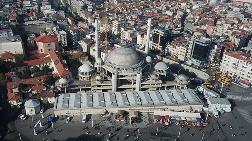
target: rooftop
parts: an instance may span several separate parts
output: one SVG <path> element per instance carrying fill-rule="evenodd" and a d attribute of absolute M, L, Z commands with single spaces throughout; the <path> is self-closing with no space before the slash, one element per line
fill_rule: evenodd
<path fill-rule="evenodd" d="M 55 104 L 55 110 L 74 109 L 80 109 L 96 108 L 100 109 L 109 108 L 121 108 L 141 106 L 148 107 L 163 106 L 167 106 L 190 105 L 202 105 L 202 102 L 194 92 L 193 90 L 190 89 L 186 90 L 170 90 L 148 91 L 143 91 L 135 92 L 137 91 L 125 92 L 86 92 L 70 93 L 62 94 L 57 98 L 57 102 Z"/>
<path fill-rule="evenodd" d="M 5 52 L 7 53 L 4 53 L 0 54 L 0 59 L 14 59 L 15 57 L 15 55 L 11 53 Z"/>
<path fill-rule="evenodd" d="M 65 66 L 64 65 L 58 56 L 58 54 L 54 51 L 53 50 L 49 52 L 49 54 L 51 58 L 51 59 L 53 62 L 57 71 L 59 76 L 62 77 L 70 74 L 71 73 L 69 69 L 68 71 L 68 68 Z"/>
<path fill-rule="evenodd" d="M 47 43 L 56 42 L 58 41 L 57 35 L 41 35 L 35 38 L 36 43 L 37 42 Z"/>
<path fill-rule="evenodd" d="M 29 65 L 27 66 L 32 66 L 37 65 L 46 64 L 50 62 L 51 62 L 51 61 L 50 57 L 42 57 L 44 58 L 40 58 L 31 60 L 24 61 L 24 64 Z"/>
<path fill-rule="evenodd" d="M 250 56 L 252 56 L 248 53 L 239 51 L 231 51 L 229 52 L 225 52 L 225 55 L 230 56 L 237 59 L 242 60 L 250 60 Z"/>

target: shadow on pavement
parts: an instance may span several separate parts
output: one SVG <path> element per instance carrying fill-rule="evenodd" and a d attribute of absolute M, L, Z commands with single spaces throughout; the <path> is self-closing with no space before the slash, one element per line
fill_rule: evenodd
<path fill-rule="evenodd" d="M 82 135 L 76 138 L 69 138 L 66 140 L 64 141 L 103 141 L 103 138 L 102 137 L 98 137 L 93 135 Z M 55 140 L 53 141 L 57 141 L 59 140 Z"/>

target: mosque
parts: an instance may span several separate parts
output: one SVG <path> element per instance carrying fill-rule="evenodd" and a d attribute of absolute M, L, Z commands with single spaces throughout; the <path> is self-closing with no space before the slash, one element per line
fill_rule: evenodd
<path fill-rule="evenodd" d="M 64 93 L 59 94 L 54 105 L 54 114 L 57 116 L 69 116 L 82 115 L 84 119 L 88 114 L 93 114 L 118 113 L 122 110 L 132 112 L 145 112 L 152 113 L 159 116 L 169 115 L 170 113 L 175 114 L 179 113 L 187 116 L 186 120 L 196 120 L 191 117 L 192 114 L 200 115 L 200 113 L 204 112 L 205 105 L 193 89 L 187 89 L 189 78 L 182 74 L 180 75 L 172 74 L 167 64 L 149 53 L 150 43 L 150 33 L 151 21 L 149 18 L 147 28 L 147 34 L 146 45 L 142 50 L 137 48 L 136 46 L 130 47 L 126 44 L 119 47 L 115 47 L 106 53 L 101 55 L 99 42 L 98 21 L 95 21 L 95 43 L 93 55 L 89 54 L 95 57 L 95 61 L 85 60 L 78 69 L 78 80 L 74 80 L 72 81 L 65 78 L 61 78 L 56 82 L 56 86 L 61 92 L 65 89 Z M 217 106 L 226 108 L 230 111 L 231 104 L 224 100 L 224 102 L 210 104 L 210 110 L 216 111 Z M 77 92 L 69 91 L 71 90 L 77 90 Z"/>
<path fill-rule="evenodd" d="M 127 47 L 127 45 L 115 48 L 109 51 L 104 59 L 100 57 L 101 55 L 99 45 L 98 30 L 98 22 L 96 19 L 95 24 L 95 56 L 95 63 L 93 64 L 89 61 L 84 61 L 82 65 L 78 69 L 78 83 L 71 83 L 63 77 L 55 83 L 58 88 L 65 88 L 71 85 L 82 90 L 102 92 L 108 92 L 125 91 L 129 90 L 133 91 L 158 90 L 165 90 L 170 87 L 186 88 L 188 80 L 186 76 L 179 75 L 174 81 L 167 81 L 170 73 L 168 65 L 164 62 L 158 60 L 148 55 L 149 51 L 150 42 L 147 38 L 147 42 L 143 51 L 138 50 L 134 47 Z M 147 35 L 150 31 L 151 20 L 148 20 L 148 24 Z"/>

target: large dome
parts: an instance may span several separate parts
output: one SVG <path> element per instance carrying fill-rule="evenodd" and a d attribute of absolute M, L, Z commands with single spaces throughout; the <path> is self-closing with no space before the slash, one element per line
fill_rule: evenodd
<path fill-rule="evenodd" d="M 139 53 L 134 50 L 135 49 L 129 48 L 119 47 L 121 48 L 117 48 L 110 52 L 107 57 L 105 62 L 106 64 L 116 68 L 126 69 L 133 68 L 137 68 L 141 66 L 144 63 L 143 56 Z"/>

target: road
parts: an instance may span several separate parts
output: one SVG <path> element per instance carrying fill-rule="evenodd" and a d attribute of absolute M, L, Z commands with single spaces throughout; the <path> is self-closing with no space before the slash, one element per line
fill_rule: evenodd
<path fill-rule="evenodd" d="M 202 71 L 186 65 L 185 64 L 181 64 L 181 66 L 185 68 L 187 71 L 187 68 L 190 72 L 194 72 L 200 79 L 206 80 L 209 79 L 210 76 L 205 72 Z M 179 63 L 174 61 L 167 58 L 163 58 L 163 61 L 170 64 L 179 64 Z"/>

